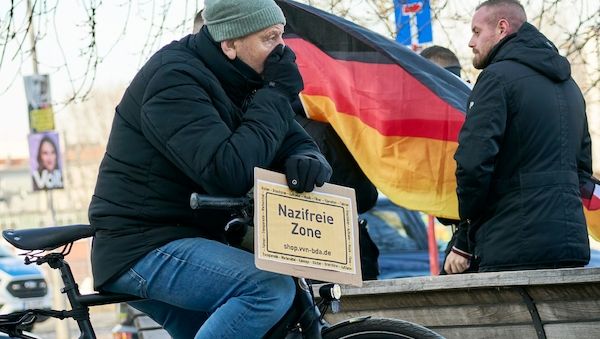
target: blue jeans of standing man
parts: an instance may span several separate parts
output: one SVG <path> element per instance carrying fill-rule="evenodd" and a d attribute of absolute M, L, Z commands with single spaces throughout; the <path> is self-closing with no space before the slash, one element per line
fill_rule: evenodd
<path fill-rule="evenodd" d="M 292 304 L 295 294 L 295 286 L 291 277 L 259 270 L 255 267 L 253 254 L 211 240 L 200 238 L 187 238 L 171 242 L 151 252 L 141 259 L 128 271 L 116 279 L 103 286 L 104 290 L 116 293 L 126 293 L 149 299 L 129 303 L 134 307 L 147 314 L 166 329 L 173 338 L 259 338 L 265 335 L 270 328 L 280 320 Z"/>

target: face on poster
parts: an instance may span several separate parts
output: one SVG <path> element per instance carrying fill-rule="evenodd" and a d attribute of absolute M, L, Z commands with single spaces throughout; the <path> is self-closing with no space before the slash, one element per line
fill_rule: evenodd
<path fill-rule="evenodd" d="M 43 133 L 29 134 L 30 170 L 33 181 L 33 190 L 46 190 L 63 188 L 62 171 L 62 166 L 58 133 L 54 132 L 47 132 Z"/>

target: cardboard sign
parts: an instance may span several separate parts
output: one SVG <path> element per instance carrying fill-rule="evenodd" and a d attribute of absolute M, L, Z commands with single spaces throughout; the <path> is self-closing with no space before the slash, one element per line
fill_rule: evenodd
<path fill-rule="evenodd" d="M 254 203 L 255 207 L 254 219 L 255 237 L 255 262 L 257 267 L 264 270 L 301 277 L 358 286 L 362 286 L 358 233 L 358 220 L 354 190 L 343 186 L 327 184 L 309 193 L 299 194 L 288 189 L 284 175 L 255 167 Z"/>

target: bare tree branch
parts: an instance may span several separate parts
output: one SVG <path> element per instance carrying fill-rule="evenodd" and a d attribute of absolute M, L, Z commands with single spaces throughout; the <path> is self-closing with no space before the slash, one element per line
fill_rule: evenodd
<path fill-rule="evenodd" d="M 80 47 L 74 47 L 72 41 L 67 46 L 59 29 L 64 29 L 64 15 L 66 7 L 74 4 L 56 0 L 11 0 L 10 3 L 1 4 L 0 9 L 4 8 L 0 23 L 0 93 L 6 92 L 30 66 L 39 64 L 42 72 L 51 74 L 62 72 L 68 79 L 71 93 L 59 104 L 67 104 L 73 101 L 84 100 L 88 97 L 97 77 L 97 70 L 102 61 L 125 39 L 134 8 L 137 12 L 135 19 L 143 17 L 148 25 L 148 33 L 140 49 L 138 66 L 163 43 L 166 33 L 174 33 L 182 36 L 188 33 L 194 16 L 201 6 L 202 0 L 186 0 L 184 10 L 173 16 L 173 8 L 181 9 L 181 2 L 170 0 L 123 0 L 116 4 L 112 0 L 110 3 L 99 0 L 81 0 L 77 4 L 84 8 L 81 17 L 69 18 L 80 22 L 73 30 L 87 32 Z M 111 39 L 112 43 L 100 51 L 98 44 L 99 32 L 99 14 L 103 8 L 118 6 L 123 8 L 122 14 L 126 15 L 119 34 Z M 57 65 L 47 61 L 49 58 L 47 53 L 37 50 L 41 46 L 55 46 L 57 48 L 49 54 L 57 55 L 62 61 Z M 75 13 L 78 8 L 69 8 L 69 13 Z M 27 13 L 27 4 L 31 3 L 31 10 Z M 73 56 L 73 50 L 79 51 L 79 55 Z M 36 54 L 39 60 L 31 61 Z M 49 38 L 51 35 L 55 40 L 51 42 Z M 29 35 L 33 37 L 30 42 Z M 103 41 L 107 40 L 105 35 Z"/>
<path fill-rule="evenodd" d="M 2 77 L 0 84 L 0 93 L 5 92 L 22 74 L 21 69 L 30 61 L 37 43 L 47 40 L 49 33 L 54 32 L 58 49 L 63 61 L 61 65 L 49 65 L 42 56 L 39 61 L 45 71 L 64 72 L 70 81 L 71 92 L 65 102 L 82 100 L 88 97 L 96 79 L 98 66 L 125 38 L 133 15 L 147 24 L 147 33 L 140 49 L 138 67 L 159 47 L 167 33 L 183 36 L 189 32 L 193 17 L 200 6 L 201 0 L 185 0 L 185 11 L 174 14 L 172 8 L 179 3 L 172 0 L 122 0 L 118 5 L 126 15 L 120 31 L 108 48 L 101 51 L 98 45 L 98 12 L 109 5 L 99 0 L 80 0 L 85 10 L 81 23 L 87 34 L 77 62 L 85 64 L 78 69 L 68 57 L 67 52 L 73 50 L 73 46 L 67 46 L 62 43 L 57 23 L 59 22 L 58 0 L 30 0 L 32 9 L 28 15 L 24 15 L 27 0 L 10 0 L 0 22 L 0 70 Z M 596 1 L 575 0 L 522 0 L 532 23 L 545 32 L 574 66 L 586 68 L 582 89 L 587 94 L 597 88 L 600 81 L 600 66 L 588 56 L 598 59 L 600 15 Z M 386 0 L 304 0 L 303 2 L 348 19 L 392 38 L 396 36 L 394 1 Z M 457 39 L 457 31 L 469 27 L 475 1 L 430 0 L 432 23 L 436 28 L 437 39 L 443 41 L 465 61 L 471 57 L 461 39 Z M 467 74 L 473 79 L 478 72 L 470 67 L 464 67 Z M 19 65 L 16 70 L 7 70 L 6 62 Z M 32 33 L 36 45 L 30 46 L 27 38 Z"/>

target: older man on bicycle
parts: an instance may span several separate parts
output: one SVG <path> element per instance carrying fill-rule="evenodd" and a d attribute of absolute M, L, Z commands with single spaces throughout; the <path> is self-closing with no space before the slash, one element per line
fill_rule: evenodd
<path fill-rule="evenodd" d="M 290 188 L 299 192 L 310 191 L 330 178 L 331 168 L 311 139 L 295 121 L 290 103 L 304 86 L 292 50 L 283 44 L 282 36 L 286 20 L 280 8 L 271 0 L 205 0 L 204 25 L 200 32 L 169 44 L 152 56 L 133 79 L 117 107 L 112 129 L 89 211 L 90 221 L 96 232 L 92 252 L 92 264 L 96 290 L 137 295 L 146 299 L 132 304 L 162 325 L 174 338 L 239 338 L 262 337 L 285 313 L 293 302 L 294 288 L 292 278 L 256 269 L 251 254 L 226 245 L 223 227 L 231 215 L 221 211 L 192 211 L 187 201 L 192 191 L 218 196 L 242 196 L 252 188 L 254 166 L 285 172 Z"/>

